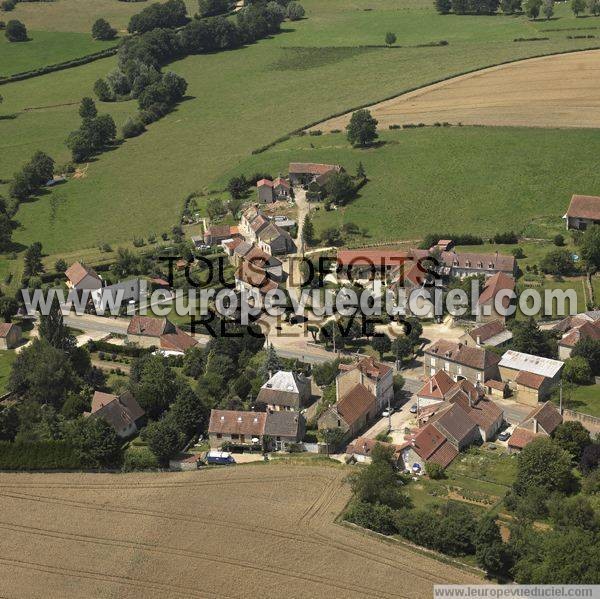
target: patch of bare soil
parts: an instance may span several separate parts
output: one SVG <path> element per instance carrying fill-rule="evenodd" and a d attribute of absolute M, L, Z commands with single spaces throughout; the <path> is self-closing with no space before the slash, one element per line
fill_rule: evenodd
<path fill-rule="evenodd" d="M 271 464 L 179 473 L 115 475 L 105 474 L 0 474 L 0 596 L 12 597 L 127 598 L 141 597 L 232 598 L 365 598 L 382 599 L 431 597 L 433 584 L 479 582 L 474 575 L 416 553 L 402 546 L 388 544 L 333 523 L 350 496 L 344 481 L 346 469 Z"/>
<path fill-rule="evenodd" d="M 530 59 L 481 70 L 420 89 L 374 105 L 369 108 L 379 123 L 379 128 L 386 129 L 390 125 L 443 123 L 477 125 L 548 127 L 600 127 L 600 50 L 592 50 Z M 314 126 L 313 128 L 327 131 L 344 128 L 351 117 L 349 113 Z"/>

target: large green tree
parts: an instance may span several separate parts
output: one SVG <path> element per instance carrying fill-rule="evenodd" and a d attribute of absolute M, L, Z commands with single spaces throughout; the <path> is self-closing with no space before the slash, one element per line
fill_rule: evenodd
<path fill-rule="evenodd" d="M 348 141 L 353 145 L 358 146 L 366 146 L 372 143 L 378 137 L 377 130 L 378 121 L 372 116 L 369 110 L 365 109 L 361 109 L 354 112 L 351 117 L 350 121 L 346 128 Z"/>
<path fill-rule="evenodd" d="M 40 315 L 39 334 L 41 338 L 46 340 L 53 347 L 61 350 L 70 351 L 75 345 L 75 340 L 64 323 L 63 315 L 58 297 L 55 293 L 47 315 L 43 314 Z"/>

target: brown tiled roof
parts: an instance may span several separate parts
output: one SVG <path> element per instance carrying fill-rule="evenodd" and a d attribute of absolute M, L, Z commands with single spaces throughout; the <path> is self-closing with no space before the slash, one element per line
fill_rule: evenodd
<path fill-rule="evenodd" d="M 527 417 L 521 426 L 524 426 L 535 418 L 539 426 L 550 436 L 558 426 L 562 423 L 563 419 L 560 413 L 551 401 L 547 401 L 540 406 L 536 407 Z"/>
<path fill-rule="evenodd" d="M 439 430 L 443 427 L 442 433 L 447 433 L 456 440 L 459 444 L 471 434 L 475 425 L 466 412 L 457 404 L 453 404 L 449 409 L 433 416 L 429 421 Z"/>
<path fill-rule="evenodd" d="M 485 386 L 487 386 L 493 389 L 495 389 L 499 391 L 504 391 L 506 387 L 506 383 L 499 381 L 491 379 L 485 382 Z"/>
<path fill-rule="evenodd" d="M 232 253 L 240 244 L 244 243 L 242 239 L 240 237 L 236 237 L 230 241 L 224 242 L 224 244 Z"/>
<path fill-rule="evenodd" d="M 301 424 L 304 418 L 300 413 L 293 411 L 286 410 L 267 412 L 264 434 L 274 437 L 298 437 Z"/>
<path fill-rule="evenodd" d="M 369 356 L 357 360 L 359 361 L 348 364 L 339 364 L 339 370 L 344 371 L 348 371 L 358 369 L 364 374 L 376 379 L 382 378 L 385 375 L 392 370 L 388 365 L 375 361 L 373 357 Z"/>
<path fill-rule="evenodd" d="M 258 288 L 261 293 L 266 294 L 267 292 L 278 288 L 278 283 L 272 280 L 264 269 L 260 269 L 258 265 L 242 261 L 236 271 L 236 277 L 240 280 L 254 287 Z"/>
<path fill-rule="evenodd" d="M 567 347 L 574 347 L 581 339 L 590 338 L 588 339 L 599 340 L 600 338 L 600 321 L 593 322 L 595 323 L 586 322 L 573 329 L 558 342 L 559 345 Z"/>
<path fill-rule="evenodd" d="M 269 187 L 273 187 L 274 185 L 273 181 L 272 181 L 268 179 L 264 178 L 257 181 L 256 186 L 259 187 L 265 186 Z"/>
<path fill-rule="evenodd" d="M 555 331 L 562 332 L 566 332 L 587 322 L 591 322 L 593 321 L 584 315 L 571 315 L 566 317 L 554 325 L 550 330 Z"/>
<path fill-rule="evenodd" d="M 198 344 L 198 341 L 188 334 L 181 330 L 180 328 L 176 327 L 175 333 L 167 333 L 160 336 L 160 345 L 162 349 L 168 350 L 185 352 L 188 349 Z"/>
<path fill-rule="evenodd" d="M 145 316 L 133 316 L 128 326 L 127 334 L 138 335 L 153 337 L 159 337 L 165 333 L 172 333 L 176 332 L 175 326 L 166 318 L 156 318 Z"/>
<path fill-rule="evenodd" d="M 337 261 L 340 266 L 368 266 L 373 265 L 377 267 L 385 266 L 390 267 L 396 267 L 401 265 L 407 261 L 410 253 L 403 251 L 358 249 L 353 250 L 338 250 L 337 255 Z"/>
<path fill-rule="evenodd" d="M 427 461 L 432 454 L 447 441 L 446 437 L 435 427 L 431 424 L 427 424 L 424 428 L 420 430 L 414 439 L 414 443 L 413 447 L 416 453 L 423 459 Z"/>
<path fill-rule="evenodd" d="M 13 323 L 8 323 L 0 322 L 0 338 L 5 338 L 8 336 L 10 332 L 13 328 L 17 327 L 18 326 Z"/>
<path fill-rule="evenodd" d="M 286 188 L 290 188 L 290 184 L 287 181 L 287 180 L 281 177 L 277 177 L 273 182 L 274 187 L 278 186 L 282 186 Z"/>
<path fill-rule="evenodd" d="M 120 396 L 118 396 L 96 391 L 92 399 L 92 407 L 90 415 L 94 417 L 104 418 L 117 432 L 122 431 L 145 415 L 144 411 L 140 406 L 131 393 L 126 392 Z"/>
<path fill-rule="evenodd" d="M 445 469 L 456 457 L 459 453 L 458 449 L 453 446 L 450 442 L 445 442 L 429 457 L 428 461 L 439 465 Z"/>
<path fill-rule="evenodd" d="M 400 455 L 402 446 L 376 440 L 371 438 L 363 437 L 358 437 L 347 446 L 345 454 L 352 454 L 363 455 L 369 457 L 374 448 L 378 445 L 381 445 L 385 447 L 390 447 L 394 448 L 394 453 L 397 459 Z"/>
<path fill-rule="evenodd" d="M 218 410 L 212 409 L 211 412 L 208 430 L 209 434 L 239 434 L 257 436 L 261 436 L 264 434 L 267 414 L 263 412 L 233 411 L 229 410 Z"/>
<path fill-rule="evenodd" d="M 569 207 L 566 214 L 569 217 L 582 218 L 594 220 L 600 220 L 600 197 L 596 196 L 580 195 L 574 195 L 572 196 Z"/>
<path fill-rule="evenodd" d="M 290 163 L 287 171 L 291 174 L 301 174 L 322 175 L 330 171 L 340 171 L 341 167 L 337 165 L 314 163 Z"/>
<path fill-rule="evenodd" d="M 257 268 L 263 268 L 267 266 L 273 259 L 271 255 L 264 251 L 258 246 L 255 245 L 245 254 L 244 258 L 246 261 L 250 261 L 255 264 Z"/>
<path fill-rule="evenodd" d="M 522 449 L 534 439 L 537 435 L 531 431 L 520 427 L 517 427 L 512 434 L 508 441 L 508 446 L 514 448 L 518 449 Z"/>
<path fill-rule="evenodd" d="M 444 370 L 439 370 L 437 373 L 430 377 L 420 390 L 417 392 L 417 396 L 442 400 L 448 391 L 453 387 L 455 383 L 451 377 Z"/>
<path fill-rule="evenodd" d="M 519 371 L 515 379 L 516 383 L 524 386 L 530 388 L 538 390 L 542 385 L 547 377 L 526 371 Z"/>
<path fill-rule="evenodd" d="M 482 348 L 474 347 L 469 347 L 462 344 L 441 339 L 424 348 L 424 352 L 437 357 L 458 363 L 459 364 L 480 370 L 497 365 L 501 358 L 494 353 Z"/>
<path fill-rule="evenodd" d="M 475 403 L 471 403 L 470 407 L 467 402 L 461 402 L 460 404 L 466 412 L 471 420 L 479 427 L 489 434 L 496 428 L 495 426 L 498 421 L 503 419 L 503 410 L 494 402 L 485 398 L 481 398 Z"/>
<path fill-rule="evenodd" d="M 481 343 L 485 343 L 485 341 L 501 333 L 506 330 L 505 325 L 499 320 L 494 320 L 477 327 L 473 329 L 469 332 L 469 336 L 475 341 L 479 338 Z"/>
<path fill-rule="evenodd" d="M 347 424 L 351 426 L 372 409 L 376 403 L 376 398 L 363 384 L 357 384 L 351 389 L 337 402 L 336 407 L 337 411 Z"/>
<path fill-rule="evenodd" d="M 99 276 L 92 268 L 84 266 L 81 262 L 74 262 L 65 272 L 65 274 L 69 280 L 73 285 L 77 285 L 88 275 L 100 280 Z"/>
<path fill-rule="evenodd" d="M 478 301 L 479 304 L 493 303 L 496 296 L 499 292 L 506 289 L 513 291 L 515 287 L 515 282 L 514 278 L 502 272 L 498 272 L 487 280 Z M 502 303 L 505 308 L 509 306 L 510 300 L 508 297 L 503 297 Z"/>
<path fill-rule="evenodd" d="M 269 219 L 262 215 L 263 214 L 259 214 L 251 221 L 250 225 L 251 229 L 256 233 L 260 232 L 260 231 L 270 223 Z"/>
<path fill-rule="evenodd" d="M 446 252 L 441 252 L 440 260 L 448 268 L 453 267 L 467 269 L 477 269 L 498 271 L 502 271 L 510 273 L 514 272 L 516 261 L 514 257 L 502 254 L 492 254 L 470 253 L 450 251 Z M 411 249 L 411 252 L 415 259 L 420 259 L 425 258 L 431 255 L 430 250 Z"/>
<path fill-rule="evenodd" d="M 462 379 L 456 382 L 446 394 L 445 399 L 450 401 L 457 395 L 464 397 L 465 401 L 471 400 L 471 402 L 475 402 L 480 398 L 480 393 L 474 384 L 467 380 Z"/>

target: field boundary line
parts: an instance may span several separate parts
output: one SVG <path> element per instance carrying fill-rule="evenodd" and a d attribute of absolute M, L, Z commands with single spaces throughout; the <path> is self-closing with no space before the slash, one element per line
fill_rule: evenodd
<path fill-rule="evenodd" d="M 51 73 L 87 64 L 114 55 L 118 52 L 119 44 L 101 51 L 79 57 L 71 60 L 44 66 L 37 69 L 14 74 L 7 77 L 0 78 L 0 85 L 21 81 Z"/>
<path fill-rule="evenodd" d="M 543 53 L 523 58 L 517 58 L 470 69 L 429 81 L 429 82 L 402 90 L 389 95 L 377 100 L 368 101 L 359 105 L 341 110 L 336 112 L 293 130 L 271 142 L 255 149 L 251 151 L 251 155 L 260 154 L 283 142 L 289 140 L 292 136 L 300 134 L 321 124 L 349 113 L 395 99 L 408 94 L 419 91 L 431 86 L 469 75 L 472 75 L 477 73 L 511 64 L 550 57 L 591 51 L 600 50 L 600 46 L 596 45 L 588 47 L 558 52 Z"/>
<path fill-rule="evenodd" d="M 362 534 L 382 540 L 390 544 L 399 544 L 415 552 L 437 560 L 448 565 L 452 565 L 464 570 L 469 571 L 478 575 L 485 575 L 485 571 L 479 568 L 445 555 L 441 553 L 409 542 L 404 539 L 399 538 L 395 536 L 388 536 L 341 519 L 335 524 L 350 529 Z"/>

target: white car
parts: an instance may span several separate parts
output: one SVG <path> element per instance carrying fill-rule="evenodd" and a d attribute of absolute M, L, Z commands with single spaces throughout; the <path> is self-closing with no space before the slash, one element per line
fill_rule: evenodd
<path fill-rule="evenodd" d="M 390 416 L 394 413 L 394 409 L 392 408 L 391 407 L 388 411 L 387 409 L 382 412 L 382 417 L 386 417 L 386 418 Z"/>

